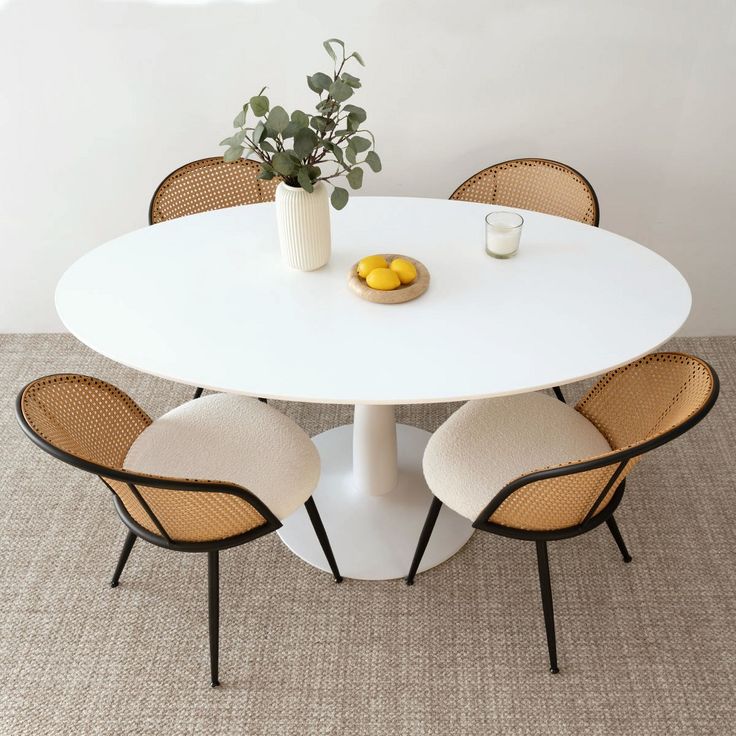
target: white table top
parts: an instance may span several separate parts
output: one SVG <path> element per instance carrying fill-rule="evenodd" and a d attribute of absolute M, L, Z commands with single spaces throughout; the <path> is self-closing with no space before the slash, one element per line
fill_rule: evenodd
<path fill-rule="evenodd" d="M 671 264 L 647 248 L 607 231 L 557 217 L 522 211 L 525 221 L 519 255 L 507 261 L 490 258 L 484 252 L 484 215 L 497 207 L 455 201 L 388 197 L 355 197 L 342 212 L 332 212 L 333 254 L 329 265 L 311 274 L 288 270 L 280 261 L 274 207 L 271 203 L 214 211 L 163 223 L 127 234 L 89 252 L 69 268 L 57 285 L 56 306 L 63 323 L 81 341 L 110 359 L 151 374 L 220 391 L 311 402 L 389 404 L 438 402 L 519 393 L 597 375 L 651 351 L 677 332 L 689 313 L 692 298 L 686 281 Z M 397 305 L 380 305 L 361 300 L 347 288 L 347 269 L 362 256 L 378 252 L 401 253 L 420 259 L 432 273 L 429 291 L 415 301 Z"/>

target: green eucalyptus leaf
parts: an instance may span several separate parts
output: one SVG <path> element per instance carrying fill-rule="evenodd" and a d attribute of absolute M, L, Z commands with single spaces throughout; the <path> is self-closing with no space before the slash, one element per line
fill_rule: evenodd
<path fill-rule="evenodd" d="M 322 90 L 320 90 L 312 80 L 311 76 L 307 75 L 307 78 L 306 76 L 308 86 L 312 91 L 318 94 L 320 94 Z"/>
<path fill-rule="evenodd" d="M 342 151 L 339 146 L 329 141 L 320 141 L 319 145 L 333 155 L 336 161 L 337 161 L 342 165 L 344 160 Z"/>
<path fill-rule="evenodd" d="M 342 72 L 340 79 L 348 85 L 353 88 L 361 88 L 361 83 L 359 78 L 353 76 L 346 72 Z"/>
<path fill-rule="evenodd" d="M 310 77 L 308 77 L 309 86 L 314 91 L 320 93 L 320 92 L 329 90 L 333 80 L 328 75 L 321 72 L 317 72 Z"/>
<path fill-rule="evenodd" d="M 244 147 L 239 145 L 235 145 L 237 146 L 232 146 L 226 150 L 223 156 L 223 159 L 228 162 L 239 160 L 241 158 L 244 151 Z"/>
<path fill-rule="evenodd" d="M 337 210 L 343 209 L 347 204 L 349 197 L 349 192 L 345 189 L 335 186 L 330 197 L 332 206 Z"/>
<path fill-rule="evenodd" d="M 337 102 L 329 97 L 325 99 L 318 102 L 315 108 L 318 112 L 330 114 L 335 108 L 339 106 Z"/>
<path fill-rule="evenodd" d="M 345 57 L 345 47 L 344 42 L 340 40 L 335 38 L 331 38 L 323 42 L 323 45 L 328 54 L 333 61 L 333 62 L 337 63 L 337 57 L 335 51 L 332 47 L 333 43 L 337 44 L 341 47 L 342 51 L 342 56 Z"/>
<path fill-rule="evenodd" d="M 323 46 L 332 60 L 336 62 L 336 55 L 331 45 L 328 41 L 324 41 L 326 42 L 323 42 Z"/>
<path fill-rule="evenodd" d="M 277 134 L 281 134 L 285 130 L 289 123 L 289 115 L 283 107 L 279 106 L 275 106 L 270 112 L 266 120 L 266 126 Z"/>
<path fill-rule="evenodd" d="M 249 105 L 256 116 L 261 117 L 268 113 L 270 104 L 268 98 L 262 95 L 251 97 Z"/>
<path fill-rule="evenodd" d="M 368 139 L 357 136 L 353 136 L 350 140 L 350 144 L 356 152 L 356 153 L 360 153 L 367 150 L 371 147 L 371 143 Z"/>
<path fill-rule="evenodd" d="M 315 165 L 307 167 L 310 178 L 314 183 L 321 175 L 321 169 Z"/>
<path fill-rule="evenodd" d="M 297 132 L 302 129 L 309 126 L 309 116 L 300 110 L 295 110 L 291 116 L 291 120 L 286 128 L 282 133 L 282 137 L 285 139 L 294 137 Z"/>
<path fill-rule="evenodd" d="M 291 121 L 301 127 L 307 127 L 309 124 L 309 116 L 301 110 L 295 110 L 291 115 Z"/>
<path fill-rule="evenodd" d="M 306 167 L 299 167 L 297 174 L 297 179 L 300 186 L 306 191 L 312 193 L 314 188 L 312 180 L 309 175 L 308 168 Z"/>
<path fill-rule="evenodd" d="M 352 145 L 352 140 L 346 148 L 344 154 L 346 160 L 351 164 L 356 164 L 356 152 Z"/>
<path fill-rule="evenodd" d="M 246 115 L 248 106 L 246 102 L 243 108 L 236 116 L 233 121 L 233 127 L 241 128 L 245 125 L 246 119 Z"/>
<path fill-rule="evenodd" d="M 279 174 L 285 177 L 293 177 L 296 173 L 297 168 L 295 164 L 292 156 L 285 152 L 277 152 L 272 159 L 272 165 L 274 170 Z"/>
<path fill-rule="evenodd" d="M 367 115 L 366 111 L 362 108 L 354 105 L 348 104 L 343 107 L 342 109 L 347 112 L 351 115 L 355 116 L 362 124 L 367 119 Z"/>
<path fill-rule="evenodd" d="M 272 170 L 269 170 L 263 167 L 257 178 L 263 180 L 270 180 L 274 178 L 275 174 Z"/>
<path fill-rule="evenodd" d="M 358 189 L 362 186 L 363 178 L 363 169 L 358 166 L 355 166 L 350 170 L 346 176 L 347 181 L 352 189 Z"/>
<path fill-rule="evenodd" d="M 327 132 L 335 127 L 335 121 L 329 118 L 324 117 L 320 116 L 313 116 L 310 123 L 311 127 L 321 133 Z"/>
<path fill-rule="evenodd" d="M 358 52 L 354 52 L 347 58 L 355 58 L 361 66 L 365 66 L 364 60 L 363 60 L 361 56 Z"/>
<path fill-rule="evenodd" d="M 382 168 L 382 164 L 379 156 L 375 151 L 371 151 L 366 154 L 366 162 L 373 172 L 380 172 Z"/>
<path fill-rule="evenodd" d="M 349 114 L 346 122 L 347 128 L 347 132 L 352 133 L 356 132 L 360 128 L 361 122 L 354 114 Z"/>
<path fill-rule="evenodd" d="M 290 121 L 285 130 L 282 132 L 281 137 L 284 139 L 293 138 L 296 133 L 302 128 L 298 125 L 291 121 Z"/>
<path fill-rule="evenodd" d="M 247 130 L 241 130 L 236 133 L 220 142 L 220 145 L 224 145 L 233 146 L 242 144 L 244 139 L 247 134 Z"/>
<path fill-rule="evenodd" d="M 260 142 L 259 146 L 261 149 L 269 153 L 276 153 L 276 148 L 270 143 L 265 139 Z"/>
<path fill-rule="evenodd" d="M 314 150 L 317 144 L 318 140 L 316 133 L 310 128 L 303 128 L 298 131 L 294 137 L 294 151 L 296 156 L 300 159 L 307 159 Z"/>
<path fill-rule="evenodd" d="M 339 102 L 343 102 L 348 99 L 353 95 L 353 88 L 340 79 L 339 79 L 332 82 L 329 86 L 328 93 L 334 99 Z"/>
<path fill-rule="evenodd" d="M 252 138 L 255 144 L 260 144 L 266 134 L 266 127 L 263 121 L 259 121 L 254 130 L 252 136 Z"/>

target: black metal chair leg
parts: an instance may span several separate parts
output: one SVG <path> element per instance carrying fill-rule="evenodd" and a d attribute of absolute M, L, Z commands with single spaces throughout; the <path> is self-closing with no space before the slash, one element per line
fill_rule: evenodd
<path fill-rule="evenodd" d="M 554 386 L 553 390 L 558 400 L 559 400 L 564 403 L 566 403 L 566 401 L 564 395 L 561 390 L 562 389 L 558 386 Z"/>
<path fill-rule="evenodd" d="M 208 608 L 211 686 L 215 687 L 220 685 L 218 673 L 219 661 L 219 550 L 207 552 L 208 558 Z"/>
<path fill-rule="evenodd" d="M 442 506 L 442 502 L 438 498 L 434 497 L 421 532 L 409 572 L 405 579 L 406 585 L 413 585 L 416 573 L 420 564 Z"/>
<path fill-rule="evenodd" d="M 312 496 L 304 503 L 311 522 L 336 582 L 340 583 L 343 579 L 340 573 L 332 551 L 331 546 L 318 511 Z"/>
<path fill-rule="evenodd" d="M 553 673 L 558 673 L 554 617 L 553 604 L 549 567 L 547 548 L 547 543 L 544 541 L 536 541 L 537 555 L 540 585 L 549 655 L 550 665 L 550 671 Z"/>
<path fill-rule="evenodd" d="M 611 515 L 606 522 L 610 531 L 620 550 L 624 562 L 628 563 L 632 561 L 632 558 L 629 553 L 614 517 Z"/>
<path fill-rule="evenodd" d="M 110 584 L 113 589 L 118 586 L 120 577 L 126 564 L 132 548 L 136 539 L 136 535 L 132 531 L 128 531 L 121 553 Z"/>

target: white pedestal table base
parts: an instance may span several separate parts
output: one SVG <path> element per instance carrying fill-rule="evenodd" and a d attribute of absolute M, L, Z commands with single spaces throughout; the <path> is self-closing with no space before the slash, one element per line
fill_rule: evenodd
<path fill-rule="evenodd" d="M 396 425 L 398 452 L 398 482 L 391 491 L 381 495 L 371 495 L 357 490 L 353 481 L 353 425 L 346 425 L 325 432 L 313 438 L 321 456 L 322 468 L 320 483 L 313 496 L 328 535 L 340 572 L 344 577 L 371 580 L 384 580 L 405 577 L 408 572 L 420 533 L 432 500 L 431 494 L 424 481 L 421 464 L 424 449 L 431 435 L 426 431 L 406 425 Z M 469 539 L 474 531 L 471 522 L 443 506 L 420 567 L 420 572 L 436 566 L 456 553 Z M 310 564 L 325 571 L 329 569 L 305 509 L 301 507 L 285 521 L 278 533 L 284 543 L 297 555 Z"/>

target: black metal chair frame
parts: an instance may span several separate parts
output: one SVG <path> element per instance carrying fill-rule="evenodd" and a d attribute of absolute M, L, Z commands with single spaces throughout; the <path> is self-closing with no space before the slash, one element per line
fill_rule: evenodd
<path fill-rule="evenodd" d="M 140 538 L 157 546 L 173 551 L 191 553 L 208 553 L 208 609 L 211 687 L 219 686 L 219 552 L 254 540 L 277 530 L 283 525 L 263 501 L 250 491 L 238 485 L 223 483 L 201 483 L 177 479 L 168 479 L 111 468 L 81 459 L 56 447 L 37 434 L 29 424 L 22 411 L 23 388 L 16 399 L 16 417 L 22 429 L 32 442 L 56 459 L 99 477 L 112 493 L 115 507 L 128 532 L 111 581 L 111 587 L 116 588 L 136 539 Z M 219 493 L 233 495 L 245 501 L 265 519 L 263 524 L 245 533 L 210 542 L 178 542 L 173 539 L 137 489 L 137 485 L 169 490 L 199 493 Z M 125 483 L 160 534 L 154 534 L 140 525 L 132 518 L 106 478 Z M 319 513 L 311 496 L 304 504 L 336 583 L 343 582 Z"/>
<path fill-rule="evenodd" d="M 552 594 L 549 567 L 547 543 L 580 535 L 593 529 L 605 521 L 618 547 L 624 562 L 631 562 L 631 557 L 613 515 L 622 499 L 627 479 L 622 480 L 604 508 L 595 513 L 631 460 L 671 441 L 686 432 L 700 422 L 711 410 L 717 399 L 720 388 L 718 375 L 708 363 L 702 361 L 709 369 L 713 378 L 713 387 L 710 395 L 699 411 L 681 424 L 650 440 L 595 459 L 573 463 L 565 466 L 529 473 L 510 482 L 499 491 L 486 506 L 473 523 L 474 528 L 501 536 L 524 540 L 535 541 L 536 547 L 539 577 L 551 673 L 558 673 L 556 640 Z M 541 481 L 611 466 L 613 473 L 580 524 L 565 528 L 548 531 L 532 531 L 503 526 L 489 521 L 492 515 L 508 497 L 524 486 Z M 412 585 L 443 503 L 434 496 L 424 524 L 408 574 L 405 579 L 406 585 Z"/>

